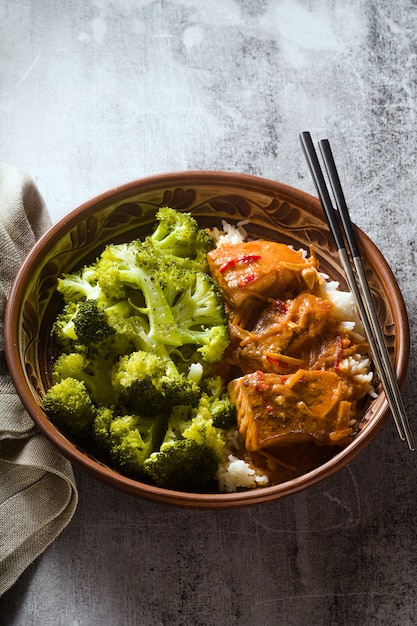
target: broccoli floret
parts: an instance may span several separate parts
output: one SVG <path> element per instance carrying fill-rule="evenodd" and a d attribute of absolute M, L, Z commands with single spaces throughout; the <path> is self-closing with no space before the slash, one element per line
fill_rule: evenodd
<path fill-rule="evenodd" d="M 200 271 L 208 272 L 207 253 L 215 247 L 214 238 L 205 230 L 200 228 L 196 220 L 188 213 L 180 212 L 168 207 L 161 207 L 156 215 L 157 224 L 155 230 L 148 238 L 148 243 L 150 242 L 157 252 L 162 253 L 165 258 L 169 258 L 172 263 L 184 268 Z"/>
<path fill-rule="evenodd" d="M 153 258 L 140 251 L 140 242 L 135 241 L 127 244 L 109 245 L 104 250 L 97 264 L 97 271 L 100 288 L 111 298 L 128 299 L 139 314 L 147 318 L 150 338 L 168 345 L 178 345 L 181 341 L 176 324 L 160 283 Z"/>
<path fill-rule="evenodd" d="M 236 424 L 236 405 L 231 402 L 230 398 L 226 397 L 225 398 L 217 400 L 211 403 L 209 410 L 213 420 L 213 425 L 217 428 L 225 429 L 226 430 Z"/>
<path fill-rule="evenodd" d="M 115 331 L 116 335 L 115 335 L 117 342 L 125 343 L 126 345 L 130 345 L 130 350 L 128 347 L 125 351 L 125 355 L 133 350 L 138 350 L 143 349 L 152 352 L 152 345 L 157 349 L 158 343 L 150 340 L 149 333 L 146 321 L 141 315 L 135 315 L 133 311 L 131 315 L 127 317 L 119 316 L 113 316 L 109 317 L 109 322 Z M 165 354 L 169 354 L 166 351 L 162 350 Z"/>
<path fill-rule="evenodd" d="M 137 281 L 132 278 L 130 272 L 135 268 L 138 249 L 140 243 L 136 241 L 119 244 L 109 244 L 105 248 L 97 261 L 97 273 L 99 285 L 108 298 L 117 301 L 128 299 L 132 288 L 137 288 Z M 121 281 L 121 276 L 125 279 Z"/>
<path fill-rule="evenodd" d="M 53 378 L 56 383 L 63 382 L 66 378 L 74 379 L 83 382 L 88 392 L 91 399 L 96 406 L 112 406 L 117 400 L 117 395 L 111 384 L 111 370 L 113 363 L 113 359 L 107 355 L 101 358 L 96 352 L 94 359 L 89 358 L 86 353 L 78 352 L 60 355 L 56 361 L 53 368 Z"/>
<path fill-rule="evenodd" d="M 110 426 L 114 417 L 114 409 L 112 408 L 103 406 L 98 408 L 92 427 L 93 438 L 99 448 L 107 453 L 109 446 L 109 436 Z"/>
<path fill-rule="evenodd" d="M 152 453 L 144 463 L 143 469 L 157 486 L 173 489 L 190 491 L 207 485 L 214 477 L 225 444 L 222 431 L 214 427 L 212 419 L 208 419 L 199 408 L 193 410 L 188 407 L 177 407 L 172 413 L 166 434 L 159 450 Z"/>
<path fill-rule="evenodd" d="M 114 320 L 119 320 L 131 314 L 132 309 L 127 301 L 122 301 L 115 303 L 100 304 L 92 299 L 78 303 L 78 310 L 74 320 L 74 330 L 77 335 L 77 350 L 86 352 L 90 359 L 114 360 L 119 356 L 131 352 L 134 348 L 131 335 L 119 332 Z"/>
<path fill-rule="evenodd" d="M 106 312 L 103 306 L 99 306 L 95 300 L 88 299 L 79 303 L 77 312 L 73 321 L 74 329 L 76 337 L 79 343 L 87 347 L 98 344 L 115 334 L 114 329 L 109 325 Z"/>
<path fill-rule="evenodd" d="M 87 265 L 78 272 L 68 273 L 62 275 L 57 281 L 57 290 L 62 296 L 65 302 L 75 302 L 86 299 L 98 299 L 102 296 L 100 287 L 98 283 L 95 264 Z"/>
<path fill-rule="evenodd" d="M 78 311 L 79 302 L 68 302 L 64 307 L 62 311 L 55 320 L 52 326 L 51 333 L 51 337 L 54 344 L 61 352 L 69 352 L 73 351 L 77 338 L 74 327 L 74 319 Z"/>
<path fill-rule="evenodd" d="M 198 345 L 197 351 L 206 362 L 213 363 L 221 360 L 225 350 L 229 344 L 229 339 L 226 313 L 219 287 L 208 274 L 200 272 L 194 274 L 194 279 L 178 297 L 172 307 L 173 316 L 177 324 L 181 338 L 183 344 L 194 344 Z"/>
<path fill-rule="evenodd" d="M 184 325 L 183 335 L 187 327 L 210 325 L 223 325 L 227 323 L 227 317 L 223 300 L 219 286 L 217 284 L 210 275 L 202 272 L 193 273 L 193 280 L 188 280 L 186 287 L 181 293 L 174 303 L 174 317 L 182 329 Z"/>
<path fill-rule="evenodd" d="M 174 445 L 166 445 L 158 452 L 154 452 L 144 463 L 144 470 L 157 486 L 184 491 L 192 491 L 209 483 L 212 479 L 218 466 L 219 460 L 211 447 L 205 444 L 200 445 L 189 439 L 182 439 Z"/>
<path fill-rule="evenodd" d="M 95 266 L 95 275 L 101 290 L 108 298 L 126 301 L 133 311 L 133 315 L 112 316 L 110 322 L 119 333 L 128 335 L 138 349 L 153 351 L 156 343 L 164 347 L 168 353 L 190 343 L 196 345 L 201 358 L 208 362 L 218 362 L 229 342 L 226 313 L 219 287 L 204 269 L 208 271 L 206 255 L 212 245 L 209 241 L 211 237 L 207 232 L 199 228 L 196 220 L 189 215 L 165 207 L 157 212 L 158 225 L 155 231 L 143 241 L 136 240 L 129 243 L 107 245 Z M 192 264 L 190 259 L 197 258 L 198 253 L 204 257 L 204 263 Z"/>
<path fill-rule="evenodd" d="M 171 359 L 165 360 L 155 354 L 140 351 L 136 351 L 128 355 L 121 357 L 114 367 L 112 373 L 112 384 L 119 397 L 119 401 L 126 406 L 128 410 L 147 415 L 162 413 L 168 414 L 174 406 L 185 404 L 191 406 L 196 406 L 200 397 L 200 388 L 198 384 L 183 374 L 179 373 Z"/>
<path fill-rule="evenodd" d="M 180 269 L 175 265 L 164 264 L 158 257 L 149 259 L 147 249 L 141 251 L 135 243 L 126 258 L 141 264 L 150 280 L 153 293 L 138 288 L 122 294 L 130 309 L 121 314 L 111 314 L 112 306 L 106 309 L 109 322 L 120 336 L 124 336 L 139 350 L 155 353 L 167 360 L 171 359 L 184 371 L 192 362 L 188 359 L 192 356 L 207 363 L 214 363 L 220 361 L 229 342 L 227 319 L 223 302 L 219 288 L 208 274 Z M 105 255 L 109 254 L 112 259 L 112 270 L 109 264 L 102 267 L 103 275 L 102 281 L 115 279 L 118 284 L 122 276 L 119 268 L 113 278 L 111 277 L 115 253 L 121 247 L 113 247 L 111 251 L 107 248 Z M 121 270 L 132 276 L 137 270 Z M 187 351 L 186 346 L 192 344 L 196 351 Z M 121 252 L 127 248 L 122 244 Z M 97 265 L 101 268 L 101 260 Z M 115 278 L 118 272 L 119 279 Z M 143 301 L 141 306 L 140 295 Z M 186 364 L 183 368 L 180 363 Z M 155 292 L 157 304 L 155 305 Z"/>
<path fill-rule="evenodd" d="M 94 437 L 97 444 L 110 458 L 115 468 L 124 474 L 133 477 L 141 477 L 144 462 L 159 445 L 164 434 L 166 426 L 166 419 L 162 416 L 157 416 L 153 419 L 145 419 L 135 414 L 119 416 L 107 407 L 98 411 L 93 426 Z"/>
<path fill-rule="evenodd" d="M 229 342 L 227 318 L 219 288 L 208 273 L 207 252 L 215 246 L 211 235 L 199 228 L 192 216 L 163 206 L 158 212 L 156 229 L 146 239 L 120 244 L 109 244 L 94 264 L 62 277 L 57 284 L 66 304 L 51 332 L 60 354 L 52 370 L 56 386 L 72 381 L 82 388 L 94 411 L 93 427 L 89 424 L 95 442 L 120 472 L 134 476 L 142 475 L 162 486 L 188 489 L 207 484 L 214 476 L 224 443 L 224 430 L 234 414 L 232 405 L 223 388 L 217 389 L 217 383 L 210 389 L 206 380 L 216 363 L 220 361 Z"/>
<path fill-rule="evenodd" d="M 161 259 L 157 269 L 159 281 L 169 306 L 172 308 L 183 292 L 191 288 L 195 280 L 196 271 L 179 267 L 174 263 L 167 261 L 162 257 L 158 257 Z"/>
<path fill-rule="evenodd" d="M 236 424 L 236 406 L 231 400 L 229 396 L 224 382 L 221 376 L 211 376 L 204 379 L 203 388 L 203 392 L 200 399 L 199 407 L 200 413 L 205 415 L 207 419 L 211 417 L 214 427 L 226 430 Z"/>
<path fill-rule="evenodd" d="M 91 433 L 91 427 L 96 416 L 96 409 L 91 400 L 85 385 L 82 381 L 69 377 L 67 377 L 61 381 L 54 384 L 47 392 L 43 401 L 45 411 L 52 422 L 59 426 L 72 435 L 83 438 L 87 438 Z"/>
<path fill-rule="evenodd" d="M 88 299 L 80 301 L 67 303 L 56 319 L 51 330 L 51 337 L 56 347 L 62 352 L 68 353 L 77 351 L 88 353 L 91 358 L 97 350 L 103 355 L 107 352 L 115 355 L 124 353 L 133 349 L 133 345 L 127 336 L 116 336 L 115 328 L 108 321 L 113 318 L 119 318 L 125 308 L 121 302 L 106 308 L 102 305 L 98 305 L 97 301 Z"/>

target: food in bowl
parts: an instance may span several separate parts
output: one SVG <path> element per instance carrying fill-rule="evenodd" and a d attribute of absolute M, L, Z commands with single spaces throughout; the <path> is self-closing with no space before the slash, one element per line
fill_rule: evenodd
<path fill-rule="evenodd" d="M 96 260 L 75 273 L 62 275 L 56 285 L 66 304 L 51 327 L 57 354 L 53 371 L 54 383 L 44 397 L 44 409 L 54 423 L 92 448 L 106 462 L 125 475 L 169 489 L 190 490 L 216 486 L 226 492 L 277 484 L 312 468 L 351 442 L 357 431 L 364 399 L 373 392 L 370 353 L 350 295 L 339 292 L 319 271 L 316 257 L 282 243 L 258 239 L 248 241 L 242 230 L 223 223 L 223 231 L 202 229 L 191 215 L 164 206 L 157 211 L 154 231 L 143 239 L 107 245 Z M 334 295 L 345 300 L 342 310 Z"/>
<path fill-rule="evenodd" d="M 231 447 L 239 451 L 237 455 L 232 452 L 216 473 L 223 490 L 234 490 L 239 479 L 234 471 L 248 472 L 252 480 L 241 478 L 243 484 L 253 486 L 278 483 L 298 476 L 334 453 L 334 446 L 345 447 L 357 433 L 364 401 L 375 394 L 373 383 L 374 374 L 369 349 L 352 295 L 348 292 L 340 292 L 337 284 L 318 271 L 318 263 L 314 255 L 308 256 L 304 250 L 296 250 L 282 243 L 262 240 L 246 241 L 244 235 L 240 242 L 234 233 L 230 244 L 227 235 L 220 236 L 218 247 L 208 253 L 210 270 L 221 289 L 226 304 L 231 342 L 225 357 L 234 370 L 228 384 L 228 392 L 237 409 L 238 436 L 231 439 Z M 242 465 L 239 454 L 245 459 L 246 467 Z M 230 234 L 230 226 L 224 224 L 225 230 Z"/>
<path fill-rule="evenodd" d="M 54 425 L 43 410 L 42 400 L 53 381 L 52 376 L 53 353 L 50 334 L 53 323 L 63 306 L 56 290 L 57 279 L 64 273 L 76 272 L 87 264 L 92 263 L 109 243 L 120 243 L 146 237 L 151 230 L 158 207 L 165 206 L 191 213 L 202 228 L 221 229 L 223 221 L 232 227 L 233 235 L 244 225 L 248 239 L 261 239 L 285 243 L 296 250 L 313 248 L 321 271 L 339 285 L 342 293 L 347 287 L 343 270 L 318 199 L 287 185 L 258 177 L 227 172 L 187 171 L 148 177 L 111 189 L 76 208 L 53 226 L 30 252 L 17 275 L 8 300 L 5 319 L 5 349 L 9 370 L 18 393 L 27 411 L 41 431 L 68 458 L 82 470 L 111 486 L 133 495 L 176 506 L 204 508 L 233 508 L 269 502 L 307 488 L 341 470 L 370 444 L 384 424 L 388 414 L 388 403 L 384 392 L 376 379 L 377 397 L 365 403 L 357 433 L 346 447 L 333 446 L 330 457 L 323 453 L 322 461 L 294 478 L 258 489 L 239 489 L 231 492 L 203 489 L 188 492 L 161 488 L 143 481 L 129 478 L 106 463 L 89 447 Z M 364 232 L 355 227 L 368 279 L 376 305 L 378 316 L 399 382 L 404 382 L 409 360 L 409 323 L 402 295 L 391 270 L 383 255 Z M 298 467 L 303 465 L 304 447 L 312 444 L 299 444 Z M 231 434 L 231 440 L 226 443 L 232 453 L 236 442 Z M 238 474 L 241 468 L 237 462 L 233 468 Z"/>
<path fill-rule="evenodd" d="M 107 245 L 95 262 L 84 267 L 78 273 L 66 274 L 58 280 L 58 290 L 64 298 L 65 306 L 52 327 L 52 337 L 58 353 L 53 372 L 54 384 L 45 394 L 44 407 L 47 414 L 57 425 L 97 449 L 98 454 L 119 471 L 133 478 L 146 480 L 164 488 L 191 490 L 205 485 L 214 477 L 224 444 L 223 431 L 234 422 L 234 406 L 227 396 L 225 381 L 217 370 L 229 342 L 225 309 L 218 287 L 208 272 L 207 253 L 215 244 L 207 231 L 199 228 L 193 216 L 163 206 L 156 215 L 157 225 L 152 234 L 142 240 Z"/>

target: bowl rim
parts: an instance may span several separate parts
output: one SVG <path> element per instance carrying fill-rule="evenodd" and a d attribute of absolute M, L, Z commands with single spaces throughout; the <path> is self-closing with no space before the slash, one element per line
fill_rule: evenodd
<path fill-rule="evenodd" d="M 296 493 L 331 476 L 334 464 L 344 466 L 356 457 L 379 432 L 389 412 L 388 404 L 383 390 L 379 393 L 381 405 L 379 416 L 373 419 L 372 428 L 364 428 L 347 447 L 342 449 L 328 461 L 298 477 L 277 485 L 228 493 L 185 492 L 160 488 L 127 477 L 87 455 L 71 442 L 48 420 L 26 384 L 20 361 L 18 345 L 18 328 L 14 321 L 14 312 L 21 309 L 25 289 L 30 279 L 32 262 L 42 250 L 45 254 L 59 241 L 62 228 L 69 230 L 79 219 L 97 211 L 116 194 L 121 199 L 135 192 L 139 193 L 158 184 L 172 185 L 182 179 L 191 185 L 199 182 L 206 184 L 212 183 L 244 187 L 248 185 L 279 194 L 308 205 L 309 209 L 325 223 L 319 199 L 304 191 L 283 183 L 254 175 L 230 171 L 204 170 L 186 170 L 175 172 L 161 173 L 133 180 L 111 188 L 89 199 L 76 207 L 49 227 L 28 253 L 15 276 L 7 301 L 4 319 L 4 338 L 6 362 L 16 390 L 25 408 L 39 429 L 67 459 L 102 481 L 133 495 L 168 504 L 192 508 L 228 508 L 263 503 Z M 398 342 L 399 348 L 396 358 L 396 373 L 401 387 L 407 374 L 410 347 L 410 333 L 407 310 L 397 281 L 386 259 L 368 236 L 355 225 L 364 254 L 371 250 L 378 260 L 378 269 L 385 282 L 390 284 L 395 296 L 394 308 L 406 323 L 399 328 L 402 340 Z"/>

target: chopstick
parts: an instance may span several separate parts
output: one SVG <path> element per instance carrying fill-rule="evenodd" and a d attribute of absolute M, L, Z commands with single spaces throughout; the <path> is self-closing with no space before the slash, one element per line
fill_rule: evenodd
<path fill-rule="evenodd" d="M 362 260 L 353 225 L 350 218 L 344 194 L 329 142 L 326 138 L 318 143 L 337 209 L 334 208 L 310 133 L 306 131 L 300 134 L 300 141 L 328 223 L 331 232 L 335 241 L 339 256 L 345 273 L 349 288 L 353 295 L 372 353 L 376 368 L 380 377 L 400 438 L 407 441 L 408 446 L 411 451 L 415 450 L 413 437 L 409 424 L 398 383 L 381 329 L 370 289 L 364 269 Z"/>

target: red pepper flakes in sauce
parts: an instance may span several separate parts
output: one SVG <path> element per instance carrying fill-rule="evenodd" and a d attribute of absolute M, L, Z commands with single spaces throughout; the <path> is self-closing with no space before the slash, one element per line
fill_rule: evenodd
<path fill-rule="evenodd" d="M 260 259 L 262 257 L 259 255 L 247 255 L 233 259 L 228 260 L 226 263 L 219 268 L 219 273 L 223 273 L 239 264 L 249 264 Z"/>
<path fill-rule="evenodd" d="M 281 314 L 283 314 L 287 312 L 288 310 L 287 306 L 285 304 L 282 300 L 277 299 L 275 300 L 274 301 L 274 307 L 277 312 Z"/>
<path fill-rule="evenodd" d="M 252 273 L 246 276 L 240 281 L 239 282 L 239 287 L 243 287 L 255 281 L 256 279 L 256 275 Z"/>
<path fill-rule="evenodd" d="M 256 381 L 254 387 L 256 392 L 260 397 L 264 405 L 265 409 L 269 414 L 273 414 L 273 406 L 265 399 L 264 394 L 268 390 L 268 386 L 265 382 L 264 375 L 262 371 L 258 370 L 256 373 Z"/>
<path fill-rule="evenodd" d="M 274 365 L 279 366 L 285 369 L 288 369 L 289 366 L 288 363 L 286 363 L 269 355 L 266 355 L 266 357 L 267 361 Z"/>

